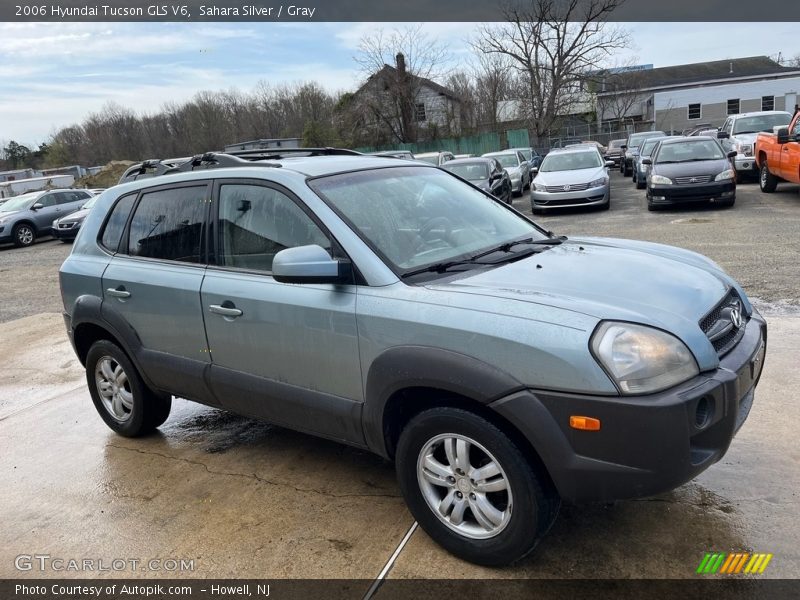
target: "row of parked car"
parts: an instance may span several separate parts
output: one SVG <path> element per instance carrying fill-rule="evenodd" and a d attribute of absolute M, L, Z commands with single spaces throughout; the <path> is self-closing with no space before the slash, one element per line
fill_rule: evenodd
<path fill-rule="evenodd" d="M 796 142 L 800 129 L 790 113 L 783 111 L 760 111 L 729 116 L 720 128 L 714 128 L 707 124 L 702 124 L 685 131 L 679 136 L 671 136 L 662 131 L 640 132 L 610 143 L 606 156 L 626 176 L 630 176 L 637 188 L 646 190 L 648 210 L 656 210 L 663 206 L 678 203 L 709 202 L 724 206 L 734 206 L 737 183 L 758 177 L 762 191 L 771 192 L 780 180 L 798 181 L 794 171 L 773 173 L 780 168 L 781 156 L 792 149 L 786 143 Z M 772 164 L 779 163 L 771 169 L 767 164 L 768 149 L 778 143 L 786 152 L 777 154 L 773 152 Z M 793 140 L 789 132 L 792 125 L 797 128 Z M 756 151 L 760 138 L 763 152 Z"/>
<path fill-rule="evenodd" d="M 0 243 L 12 243 L 19 248 L 32 245 L 38 237 L 51 235 L 66 242 L 74 240 L 82 224 L 102 189 L 55 189 L 26 193 L 3 201 L 0 205 Z"/>

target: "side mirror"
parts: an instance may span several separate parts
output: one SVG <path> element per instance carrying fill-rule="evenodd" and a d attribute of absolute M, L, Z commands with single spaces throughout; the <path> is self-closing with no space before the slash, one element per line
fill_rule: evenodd
<path fill-rule="evenodd" d="M 777 144 L 784 144 L 789 142 L 789 132 L 788 127 L 782 127 L 777 130 Z"/>
<path fill-rule="evenodd" d="M 730 137 L 729 133 L 726 131 L 718 131 L 717 134 L 717 138 L 720 139 L 729 139 Z"/>
<path fill-rule="evenodd" d="M 275 255 L 272 266 L 272 275 L 275 280 L 282 283 L 342 283 L 352 279 L 352 266 L 350 261 L 333 259 L 320 245 L 308 245 L 284 249 Z"/>
<path fill-rule="evenodd" d="M 737 155 L 737 151 L 733 150 L 727 153 L 727 157 L 730 158 L 735 158 Z"/>
<path fill-rule="evenodd" d="M 38 202 L 31 206 L 31 209 L 35 211 L 40 209 L 44 208 L 44 205 Z"/>
<path fill-rule="evenodd" d="M 538 173 L 539 169 L 539 167 L 537 166 L 532 166 L 531 168 L 531 172 L 534 173 Z"/>
<path fill-rule="evenodd" d="M 614 166 L 614 162 L 615 161 L 606 159 L 605 162 L 605 166 L 608 167 L 612 167 Z"/>
<path fill-rule="evenodd" d="M 644 158 L 641 160 L 641 164 L 644 165 L 652 165 L 652 159 L 650 158 Z"/>
<path fill-rule="evenodd" d="M 627 145 L 623 145 L 619 147 L 624 151 L 627 150 L 628 146 Z"/>

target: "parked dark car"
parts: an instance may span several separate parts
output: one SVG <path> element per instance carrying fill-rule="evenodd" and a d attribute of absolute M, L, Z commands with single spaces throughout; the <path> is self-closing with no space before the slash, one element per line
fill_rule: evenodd
<path fill-rule="evenodd" d="M 646 179 L 648 170 L 648 166 L 643 163 L 644 159 L 651 157 L 655 151 L 659 141 L 668 137 L 653 137 L 646 139 L 640 148 L 634 163 L 632 179 L 635 184 L 637 189 L 644 189 L 646 186 Z"/>
<path fill-rule="evenodd" d="M 733 151 L 726 153 L 716 139 L 705 137 L 676 137 L 661 140 L 652 157 L 643 159 L 643 164 L 650 166 L 647 178 L 647 196 L 648 210 L 652 211 L 671 204 L 685 203 L 710 202 L 724 206 L 733 206 L 735 202 L 736 186 L 736 174 L 731 160 L 737 154 Z"/>
<path fill-rule="evenodd" d="M 97 200 L 98 194 L 88 200 L 79 210 L 68 215 L 57 219 L 52 223 L 51 230 L 52 235 L 57 238 L 66 243 L 74 241 L 85 219 Z"/>
<path fill-rule="evenodd" d="M 447 162 L 442 168 L 464 179 L 495 196 L 508 204 L 512 204 L 512 185 L 509 175 L 496 159 L 490 158 L 477 157 L 465 159 L 457 159 Z"/>
<path fill-rule="evenodd" d="M 663 131 L 648 131 L 631 134 L 622 147 L 624 152 L 623 159 L 620 164 L 620 170 L 624 176 L 631 176 L 633 171 L 635 161 L 639 153 L 639 149 L 646 139 L 653 137 L 662 137 L 666 135 Z"/>
<path fill-rule="evenodd" d="M 608 145 L 604 156 L 606 160 L 613 161 L 615 168 L 619 168 L 623 154 L 622 146 L 625 145 L 626 139 L 616 139 L 610 141 Z"/>

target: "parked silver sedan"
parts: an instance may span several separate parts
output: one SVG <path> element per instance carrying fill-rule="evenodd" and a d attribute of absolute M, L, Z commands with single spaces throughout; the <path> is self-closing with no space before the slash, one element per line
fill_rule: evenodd
<path fill-rule="evenodd" d="M 517 150 L 506 150 L 484 154 L 483 157 L 493 158 L 499 161 L 510 177 L 512 185 L 512 192 L 517 195 L 521 195 L 525 189 L 529 187 L 532 179 L 531 169 L 529 163 L 523 154 Z"/>
<path fill-rule="evenodd" d="M 605 161 L 594 147 L 586 145 L 553 150 L 545 157 L 532 183 L 531 200 L 531 208 L 534 213 L 553 208 L 584 206 L 597 206 L 607 209 L 610 205 L 610 179 L 607 167 L 614 165 L 612 161 Z"/>

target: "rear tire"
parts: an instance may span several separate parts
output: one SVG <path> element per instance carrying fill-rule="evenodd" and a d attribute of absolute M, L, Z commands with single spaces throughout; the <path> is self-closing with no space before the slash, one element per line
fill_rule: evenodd
<path fill-rule="evenodd" d="M 771 174 L 768 167 L 768 164 L 765 160 L 761 167 L 759 178 L 760 190 L 765 193 L 771 193 L 775 191 L 779 180 L 777 177 Z"/>
<path fill-rule="evenodd" d="M 126 437 L 138 437 L 150 433 L 166 421 L 171 409 L 171 396 L 158 394 L 148 388 L 135 367 L 121 348 L 107 340 L 101 340 L 94 343 L 89 350 L 86 360 L 86 375 L 91 397 L 96 409 L 109 428 Z"/>
<path fill-rule="evenodd" d="M 492 566 L 507 565 L 524 557 L 532 551 L 554 522 L 560 505 L 560 500 L 549 479 L 539 466 L 531 463 L 525 454 L 505 432 L 483 418 L 463 409 L 441 407 L 427 410 L 412 418 L 401 433 L 397 449 L 396 467 L 400 487 L 409 509 L 422 528 L 438 543 L 454 555 L 477 564 Z"/>

